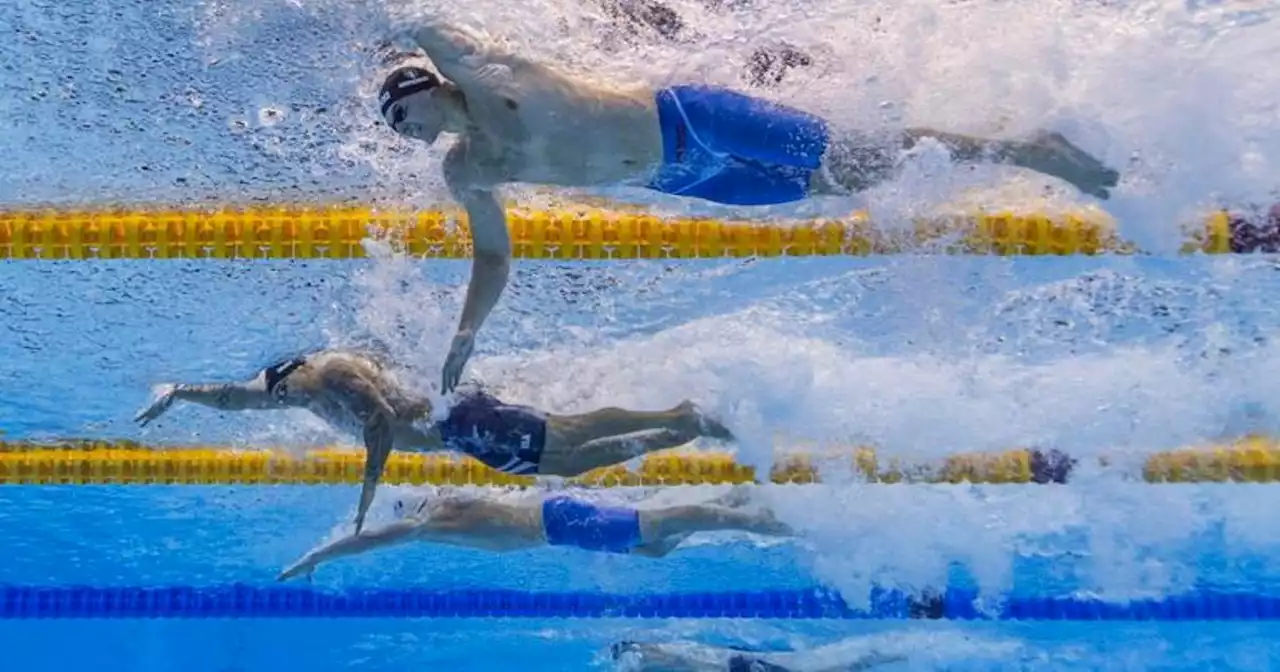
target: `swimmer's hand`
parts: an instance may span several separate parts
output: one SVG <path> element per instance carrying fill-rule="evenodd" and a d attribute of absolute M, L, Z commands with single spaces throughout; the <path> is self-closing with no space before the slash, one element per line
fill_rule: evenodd
<path fill-rule="evenodd" d="M 277 578 L 277 582 L 283 582 L 299 576 L 303 576 L 310 577 L 318 564 L 318 560 L 314 553 L 309 553 L 295 563 L 281 572 Z"/>
<path fill-rule="evenodd" d="M 151 401 L 148 406 L 137 413 L 134 418 L 141 426 L 145 426 L 167 411 L 174 401 L 178 385 L 170 384 L 162 384 L 154 387 Z"/>
<path fill-rule="evenodd" d="M 469 329 L 460 329 L 454 337 L 450 350 L 443 368 L 442 383 L 442 393 L 448 393 L 453 391 L 459 383 L 464 369 L 474 349 L 474 333 Z"/>

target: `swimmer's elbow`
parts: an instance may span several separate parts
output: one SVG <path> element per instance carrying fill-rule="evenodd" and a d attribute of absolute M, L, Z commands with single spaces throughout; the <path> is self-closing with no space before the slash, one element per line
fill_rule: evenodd
<path fill-rule="evenodd" d="M 482 33 L 473 29 L 458 25 L 452 25 L 436 20 L 429 20 L 414 27 L 410 32 L 412 38 L 425 52 L 445 77 L 456 80 L 462 78 L 466 69 L 462 67 L 462 60 L 484 54 L 488 48 L 488 41 Z"/>

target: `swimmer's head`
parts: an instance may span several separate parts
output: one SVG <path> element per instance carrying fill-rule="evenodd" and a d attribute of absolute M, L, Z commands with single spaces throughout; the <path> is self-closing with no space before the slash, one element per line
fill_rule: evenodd
<path fill-rule="evenodd" d="M 632 653 L 637 653 L 640 647 L 639 643 L 632 641 L 624 641 L 616 642 L 610 646 L 611 658 L 615 661 L 619 661 L 625 656 Z"/>
<path fill-rule="evenodd" d="M 306 364 L 306 357 L 297 357 L 292 359 L 279 362 L 263 369 L 243 387 L 250 391 L 267 395 L 271 402 L 284 406 L 297 405 L 304 401 L 300 395 L 294 394 L 290 384 L 293 373 Z"/>
<path fill-rule="evenodd" d="M 615 664 L 615 668 L 621 672 L 643 672 L 676 669 L 689 669 L 689 662 L 686 658 L 665 650 L 663 646 L 659 644 L 635 642 L 623 640 L 610 645 L 610 657 Z"/>
<path fill-rule="evenodd" d="M 439 77 L 423 67 L 408 66 L 395 70 L 384 80 L 379 95 L 380 110 L 386 123 L 399 134 L 432 144 L 440 133 L 445 130 L 448 118 L 441 94 L 446 93 Z"/>

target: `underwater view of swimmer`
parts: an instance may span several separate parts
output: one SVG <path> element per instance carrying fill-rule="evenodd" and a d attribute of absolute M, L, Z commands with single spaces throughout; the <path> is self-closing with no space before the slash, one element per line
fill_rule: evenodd
<path fill-rule="evenodd" d="M 791 528 L 777 520 L 772 511 L 757 500 L 757 487 L 743 484 L 718 497 L 698 503 L 645 508 L 601 504 L 567 493 L 539 494 L 513 502 L 490 490 L 467 492 L 446 487 L 407 502 L 397 501 L 398 520 L 341 538 L 309 552 L 279 575 L 279 581 L 311 574 L 319 564 L 343 557 L 410 542 L 437 543 L 501 552 L 548 546 L 563 546 L 598 552 L 627 554 L 658 558 L 668 555 L 694 533 L 730 531 L 776 537 L 793 536 Z"/>

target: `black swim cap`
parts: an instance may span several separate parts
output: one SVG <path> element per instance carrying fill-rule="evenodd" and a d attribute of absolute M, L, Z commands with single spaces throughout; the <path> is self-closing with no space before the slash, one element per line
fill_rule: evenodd
<path fill-rule="evenodd" d="M 379 95 L 379 101 L 381 112 L 384 117 L 393 103 L 415 93 L 428 90 L 440 85 L 440 79 L 433 73 L 423 68 L 410 66 L 400 68 L 391 73 L 383 82 Z"/>
<path fill-rule="evenodd" d="M 626 640 L 613 643 L 610 648 L 611 658 L 616 661 L 624 655 L 638 646 L 637 642 Z"/>

